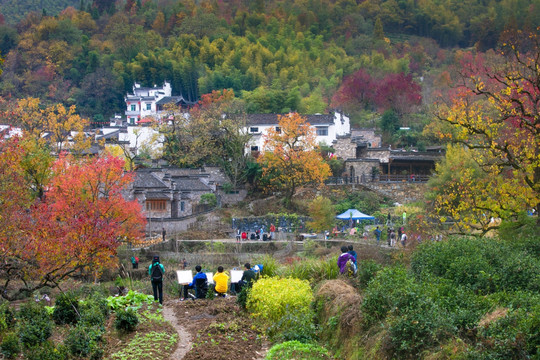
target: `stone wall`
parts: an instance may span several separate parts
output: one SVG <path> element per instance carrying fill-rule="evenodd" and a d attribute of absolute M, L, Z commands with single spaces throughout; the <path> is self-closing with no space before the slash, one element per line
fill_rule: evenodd
<path fill-rule="evenodd" d="M 386 196 L 401 204 L 410 202 L 421 201 L 424 197 L 427 187 L 426 183 L 397 182 L 370 182 L 372 183 L 361 184 L 361 186 L 385 196 Z"/>
<path fill-rule="evenodd" d="M 335 154 L 338 158 L 347 159 L 356 157 L 356 144 L 352 143 L 350 136 L 346 136 L 342 137 L 338 137 L 333 143 L 332 146 L 335 150 Z"/>

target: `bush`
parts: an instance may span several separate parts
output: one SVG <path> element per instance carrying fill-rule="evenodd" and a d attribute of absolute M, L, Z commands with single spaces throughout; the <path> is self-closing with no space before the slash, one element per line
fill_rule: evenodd
<path fill-rule="evenodd" d="M 381 265 L 372 260 L 366 260 L 359 262 L 358 266 L 357 277 L 358 282 L 360 286 L 360 288 L 364 289 L 370 281 L 374 278 L 378 271 L 382 269 Z"/>
<path fill-rule="evenodd" d="M 28 360 L 65 360 L 69 359 L 68 351 L 65 346 L 61 345 L 55 346 L 53 342 L 49 341 L 44 341 L 46 342 L 40 344 L 25 351 L 25 358 Z"/>
<path fill-rule="evenodd" d="M 264 277 L 253 284 L 247 302 L 247 308 L 255 318 L 261 320 L 268 328 L 270 337 L 278 338 L 280 333 L 290 329 L 290 326 L 298 326 L 302 327 L 301 332 L 310 333 L 310 327 L 314 316 L 311 307 L 313 296 L 311 288 L 307 281 L 289 278 L 280 278 L 274 277 L 270 278 Z"/>
<path fill-rule="evenodd" d="M 312 285 L 324 280 L 336 279 L 339 274 L 339 270 L 337 266 L 337 256 L 336 256 L 326 260 L 314 259 L 309 259 L 301 261 L 297 261 L 283 269 L 281 273 L 282 277 L 289 277 L 309 281 Z"/>
<path fill-rule="evenodd" d="M 87 357 L 93 353 L 102 354 L 102 350 L 99 349 L 99 343 L 101 340 L 104 330 L 102 327 L 87 327 L 78 325 L 69 332 L 64 343 L 72 355 L 78 357 Z"/>
<path fill-rule="evenodd" d="M 33 302 L 28 302 L 22 306 L 19 312 L 20 323 L 19 324 L 19 334 L 20 340 L 24 347 L 32 347 L 41 343 L 48 339 L 52 333 L 52 322 L 49 317 L 47 310 L 42 306 Z"/>
<path fill-rule="evenodd" d="M 458 286 L 464 286 L 480 294 L 489 294 L 499 291 L 532 290 L 536 291 L 540 290 L 540 260 L 525 251 L 519 246 L 512 246 L 507 243 L 490 239 L 457 238 L 450 241 L 422 244 L 414 254 L 411 263 L 411 269 L 418 279 L 433 275 L 451 280 Z"/>
<path fill-rule="evenodd" d="M 101 326 L 104 324 L 106 317 L 104 314 L 102 309 L 99 304 L 91 303 L 92 304 L 87 304 L 80 309 L 81 315 L 80 323 L 81 323 L 85 326 Z"/>
<path fill-rule="evenodd" d="M 251 288 L 248 286 L 244 286 L 238 294 L 237 297 L 237 303 L 242 307 L 240 308 L 246 309 L 247 302 Z"/>
<path fill-rule="evenodd" d="M 315 344 L 308 344 L 297 341 L 289 341 L 275 345 L 269 350 L 266 356 L 265 360 L 279 360 L 284 359 L 307 360 L 317 359 L 324 360 L 328 360 L 332 359 L 327 350 Z"/>
<path fill-rule="evenodd" d="M 273 256 L 267 254 L 262 257 L 262 258 L 257 260 L 257 263 L 263 264 L 263 269 L 261 273 L 261 275 L 271 277 L 276 276 L 278 269 L 279 265 L 277 261 Z"/>
<path fill-rule="evenodd" d="M 56 300 L 52 317 L 56 324 L 76 324 L 79 319 L 79 300 L 73 293 L 69 292 L 60 294 Z"/>
<path fill-rule="evenodd" d="M 0 331 L 11 328 L 15 323 L 15 313 L 13 309 L 9 306 L 9 303 L 5 302 L 1 303 L 0 304 Z"/>
<path fill-rule="evenodd" d="M 401 315 L 395 317 L 391 317 L 389 323 L 389 332 L 393 351 L 398 355 L 398 358 L 409 357 L 413 357 L 418 354 L 424 349 L 437 344 L 442 340 L 446 338 L 448 334 L 453 333 L 454 329 L 448 313 L 442 308 L 438 306 L 428 297 L 420 297 L 416 302 L 415 306 L 411 308 L 406 308 Z"/>
<path fill-rule="evenodd" d="M 362 304 L 362 308 L 365 323 L 368 327 L 378 321 L 385 319 L 389 312 L 401 303 L 408 301 L 407 294 L 415 294 L 419 287 L 407 273 L 406 269 L 402 267 L 389 267 L 382 269 L 369 284 L 365 292 L 364 300 Z"/>
<path fill-rule="evenodd" d="M 14 333 L 10 333 L 5 335 L 1 344 L 0 345 L 0 353 L 7 359 L 12 359 L 16 358 L 20 351 L 21 350 L 19 342 L 19 337 Z"/>
<path fill-rule="evenodd" d="M 116 313 L 115 328 L 120 331 L 130 332 L 134 331 L 139 322 L 139 320 L 136 311 L 130 308 L 125 309 L 127 310 L 119 309 Z"/>

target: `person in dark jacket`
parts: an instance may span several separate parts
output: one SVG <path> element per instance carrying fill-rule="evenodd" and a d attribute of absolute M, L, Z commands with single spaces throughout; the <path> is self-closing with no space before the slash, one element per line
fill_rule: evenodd
<path fill-rule="evenodd" d="M 206 273 L 202 272 L 202 268 L 199 264 L 195 268 L 196 272 L 197 272 L 193 279 L 191 283 L 187 285 L 184 285 L 184 297 L 180 299 L 182 301 L 189 298 L 190 295 L 188 291 L 190 289 L 195 289 L 195 294 L 194 298 L 200 299 L 205 298 L 208 290 L 208 279 Z"/>
<path fill-rule="evenodd" d="M 153 257 L 152 263 L 149 267 L 148 273 L 151 277 L 151 280 L 154 298 L 155 302 L 159 300 L 159 304 L 163 304 L 163 275 L 165 272 L 164 266 L 160 263 L 160 259 L 157 255 Z"/>
<path fill-rule="evenodd" d="M 251 268 L 251 266 L 249 262 L 244 265 L 245 269 L 241 279 L 238 283 L 238 287 L 237 292 L 241 291 L 241 289 L 245 286 L 251 286 L 254 281 L 256 281 L 257 275 Z"/>

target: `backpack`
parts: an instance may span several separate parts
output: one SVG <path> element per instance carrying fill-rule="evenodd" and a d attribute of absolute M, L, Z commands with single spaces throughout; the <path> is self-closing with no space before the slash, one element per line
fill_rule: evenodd
<path fill-rule="evenodd" d="M 154 281 L 161 281 L 163 273 L 161 269 L 160 263 L 157 262 L 152 265 L 151 278 Z"/>

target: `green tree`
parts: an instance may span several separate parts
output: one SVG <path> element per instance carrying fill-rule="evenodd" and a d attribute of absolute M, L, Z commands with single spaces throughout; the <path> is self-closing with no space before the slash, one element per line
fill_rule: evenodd
<path fill-rule="evenodd" d="M 308 222 L 308 226 L 312 228 L 315 232 L 320 232 L 331 229 L 335 222 L 335 210 L 330 199 L 326 198 L 322 196 L 317 196 L 309 205 L 309 213 L 313 221 Z"/>

